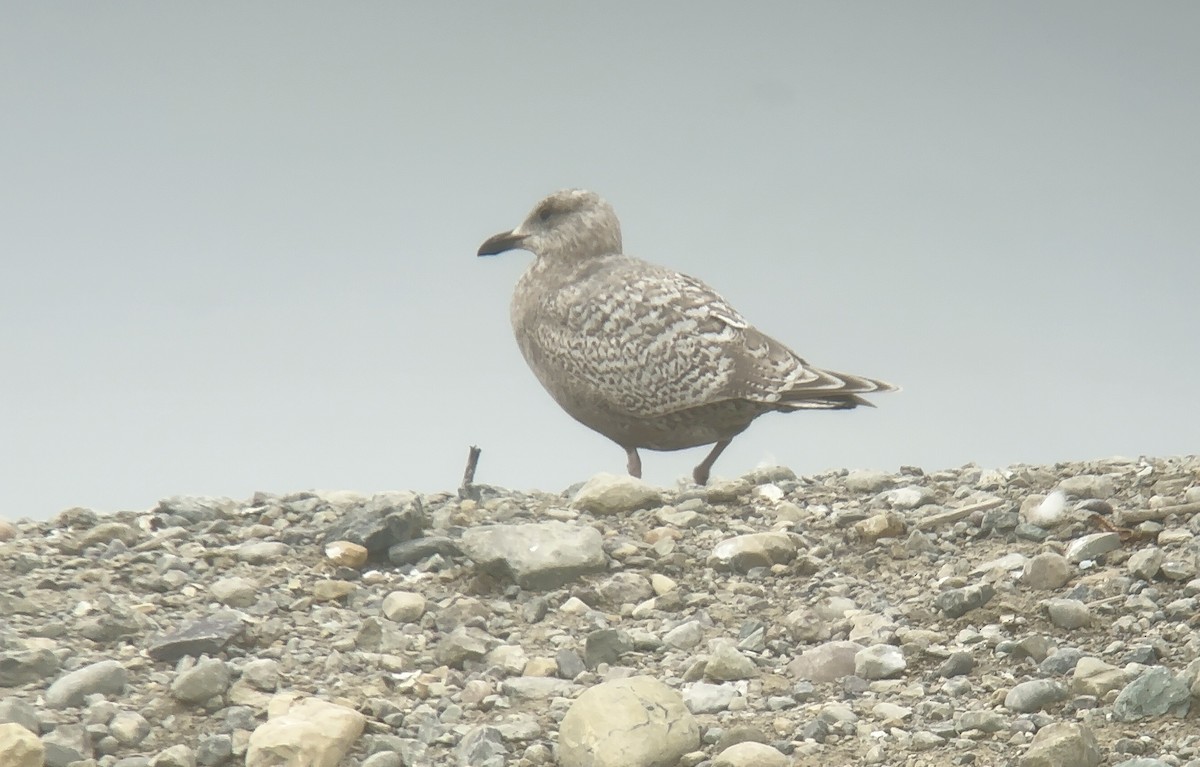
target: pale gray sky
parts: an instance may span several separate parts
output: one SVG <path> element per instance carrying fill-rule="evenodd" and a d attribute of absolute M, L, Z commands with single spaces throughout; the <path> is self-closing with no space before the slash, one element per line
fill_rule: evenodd
<path fill-rule="evenodd" d="M 1200 5 L 1189 2 L 760 3 L 8 3 L 0 36 L 0 432 L 0 517 L 46 516 L 68 506 L 136 510 L 170 494 L 244 495 L 315 488 L 436 490 L 456 487 L 470 443 L 483 447 L 479 482 L 556 491 L 599 471 L 622 471 L 624 452 L 560 412 L 525 367 L 508 327 L 508 296 L 530 256 L 517 252 L 482 261 L 473 254 L 484 237 L 516 225 L 540 196 L 567 185 L 591 188 L 608 198 L 622 218 L 627 252 L 706 279 L 758 325 L 816 364 L 894 381 L 905 391 L 877 397 L 878 410 L 763 417 L 733 443 L 713 473 L 733 477 L 768 459 L 807 473 L 838 467 L 954 466 L 1196 452 L 1200 426 L 1195 390 L 1200 377 Z M 670 485 L 705 453 L 644 453 L 647 480 Z"/>

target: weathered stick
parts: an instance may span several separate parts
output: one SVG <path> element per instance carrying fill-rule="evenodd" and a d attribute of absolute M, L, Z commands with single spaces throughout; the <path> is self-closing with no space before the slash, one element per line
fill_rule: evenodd
<path fill-rule="evenodd" d="M 478 463 L 481 452 L 479 447 L 472 445 L 469 449 L 469 454 L 459 494 L 464 498 L 471 497 L 471 492 Z"/>
<path fill-rule="evenodd" d="M 970 505 L 933 514 L 920 519 L 914 525 L 916 529 L 923 530 L 943 524 L 956 522 L 977 511 L 987 510 L 1003 504 L 1006 500 L 999 498 L 994 498 Z"/>
<path fill-rule="evenodd" d="M 1128 526 L 1146 521 L 1160 521 L 1172 515 L 1189 516 L 1200 512 L 1200 502 L 1194 502 L 1177 505 L 1133 510 L 1120 512 L 1118 516 L 1124 526 Z"/>

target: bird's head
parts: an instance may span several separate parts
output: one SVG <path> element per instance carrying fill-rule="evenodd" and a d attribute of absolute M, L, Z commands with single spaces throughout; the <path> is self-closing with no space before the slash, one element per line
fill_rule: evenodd
<path fill-rule="evenodd" d="M 580 188 L 557 191 L 539 202 L 521 224 L 515 229 L 497 234 L 487 239 L 478 250 L 478 256 L 496 255 L 513 249 L 522 249 L 541 257 L 568 257 L 574 259 L 621 253 L 622 248 L 619 222 L 610 204 L 597 194 Z"/>

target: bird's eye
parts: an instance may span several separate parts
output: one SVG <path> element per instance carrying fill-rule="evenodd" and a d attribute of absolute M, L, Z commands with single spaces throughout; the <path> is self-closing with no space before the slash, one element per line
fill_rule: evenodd
<path fill-rule="evenodd" d="M 544 205 L 537 211 L 537 217 L 540 221 L 545 222 L 549 220 L 553 216 L 555 211 L 553 209 L 551 205 Z"/>

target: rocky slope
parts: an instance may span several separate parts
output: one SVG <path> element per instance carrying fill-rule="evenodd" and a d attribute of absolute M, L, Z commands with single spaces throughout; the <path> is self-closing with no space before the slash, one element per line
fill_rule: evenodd
<path fill-rule="evenodd" d="M 703 488 L 657 489 L 623 477 L 600 476 L 563 494 L 525 493 L 480 486 L 442 495 L 321 493 L 166 499 L 151 511 L 104 516 L 74 508 L 47 522 L 0 522 L 0 763 L 7 767 L 47 764 L 158 767 L 293 764 L 534 766 L 771 765 L 1200 765 L 1198 601 L 1200 586 L 1200 457 L 936 471 L 842 472 L 802 477 L 775 467 Z"/>

